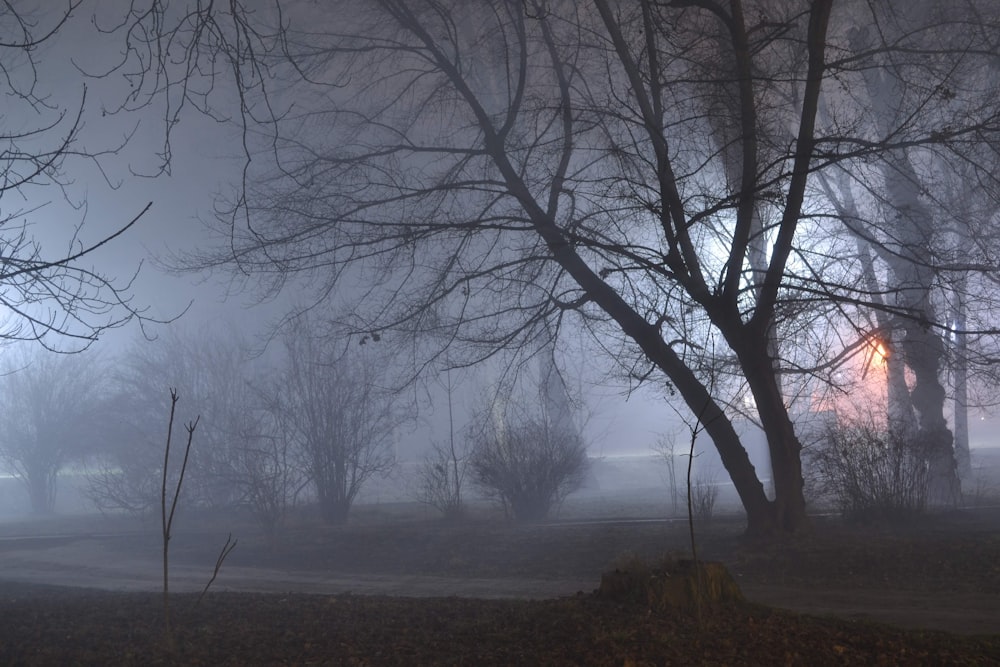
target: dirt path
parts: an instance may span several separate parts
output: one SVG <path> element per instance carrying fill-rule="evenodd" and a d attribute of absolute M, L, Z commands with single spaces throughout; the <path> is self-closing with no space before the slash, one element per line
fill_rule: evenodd
<path fill-rule="evenodd" d="M 765 605 L 817 616 L 831 616 L 881 622 L 916 629 L 934 629 L 960 634 L 995 634 L 1000 632 L 1000 600 L 996 595 L 960 593 L 946 595 L 905 591 L 880 591 L 812 588 L 808 590 L 770 585 L 745 584 L 741 588 L 748 599 Z"/>
<path fill-rule="evenodd" d="M 417 597 L 552 598 L 593 591 L 599 583 L 599 569 L 590 577 L 457 576 L 440 575 L 394 573 L 391 567 L 369 569 L 365 574 L 350 573 L 349 568 L 327 567 L 299 560 L 299 567 L 264 567 L 249 561 L 225 563 L 212 587 L 214 591 L 336 593 Z M 67 532 L 59 535 L 25 535 L 0 537 L 0 578 L 19 582 L 97 588 L 115 591 L 156 591 L 162 588 L 161 548 L 157 536 L 148 532 L 110 532 L 98 535 Z M 962 590 L 928 593 L 911 590 L 870 589 L 819 584 L 807 586 L 762 583 L 749 579 L 740 583 L 748 600 L 804 613 L 879 621 L 912 628 L 926 628 L 966 634 L 994 634 L 1000 631 L 1000 597 L 966 586 Z M 171 590 L 182 592 L 199 592 L 212 575 L 215 546 L 174 553 L 171 565 Z M 496 550 L 516 548 L 509 538 L 492 546 Z M 413 543 L 410 551 L 403 549 L 403 557 L 414 558 Z M 493 558 L 504 558 L 509 554 L 495 551 Z M 578 550 L 589 542 L 583 541 L 570 548 Z M 603 533 L 593 533 L 601 539 L 610 539 Z"/>
<path fill-rule="evenodd" d="M 0 578 L 19 582 L 95 588 L 117 591 L 162 591 L 162 560 L 153 543 L 145 536 L 119 534 L 90 537 L 68 536 L 0 538 Z M 588 592 L 597 586 L 594 581 L 512 578 L 451 577 L 403 574 L 356 574 L 328 573 L 309 570 L 281 569 L 223 565 L 211 590 L 241 592 L 345 593 L 418 597 L 547 598 L 572 595 L 580 591 Z M 212 575 L 212 562 L 199 565 L 176 561 L 170 568 L 170 589 L 180 592 L 200 592 Z"/>

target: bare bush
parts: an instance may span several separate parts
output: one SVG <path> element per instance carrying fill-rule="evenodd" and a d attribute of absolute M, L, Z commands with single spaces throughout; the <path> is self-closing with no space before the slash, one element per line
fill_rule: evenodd
<path fill-rule="evenodd" d="M 138 518 L 149 517 L 155 507 L 158 489 L 156 478 L 157 468 L 155 464 L 149 464 L 143 454 L 125 459 L 102 454 L 86 472 L 87 484 L 86 495 L 101 513 L 113 513 L 122 512 Z"/>
<path fill-rule="evenodd" d="M 488 496 L 497 500 L 502 506 L 507 516 L 519 521 L 542 520 L 566 495 L 582 486 L 589 464 L 585 444 L 579 435 L 569 430 L 555 428 L 544 416 L 523 418 L 515 424 L 500 424 L 488 419 L 471 433 L 470 469 L 476 485 Z"/>
<path fill-rule="evenodd" d="M 301 469 L 294 443 L 280 425 L 280 415 L 274 414 L 273 403 L 260 394 L 247 391 L 245 409 L 240 414 L 240 422 L 233 425 L 236 429 L 232 434 L 234 444 L 229 451 L 228 467 L 231 478 L 229 483 L 238 491 L 238 504 L 248 509 L 255 521 L 269 540 L 275 540 L 282 533 L 288 513 L 296 504 L 300 493 L 308 480 Z"/>
<path fill-rule="evenodd" d="M 827 427 L 826 436 L 810 450 L 809 461 L 815 472 L 818 490 L 828 496 L 846 517 L 859 520 L 873 520 L 905 518 L 923 512 L 925 508 L 928 477 L 927 459 L 919 442 L 903 438 L 871 419 L 858 419 L 850 421 L 840 421 Z"/>
<path fill-rule="evenodd" d="M 250 376 L 245 343 L 233 329 L 214 330 L 206 326 L 197 330 L 172 329 L 156 340 L 137 339 L 116 365 L 114 402 L 106 418 L 114 427 L 89 475 L 89 495 L 102 511 L 123 511 L 144 516 L 157 505 L 162 461 L 162 435 L 157 427 L 160 415 L 172 407 L 163 395 L 162 385 L 176 387 L 188 397 L 190 405 L 197 405 L 202 416 L 199 439 L 204 445 L 193 452 L 184 489 L 188 508 L 229 507 L 240 502 L 239 472 L 234 466 L 247 433 L 248 399 L 255 396 L 248 382 Z M 179 420 L 190 421 L 194 416 L 177 406 Z"/>
<path fill-rule="evenodd" d="M 714 475 L 701 476 L 691 487 L 692 496 L 692 513 L 694 517 L 705 523 L 710 522 L 714 515 L 714 510 L 718 496 L 718 485 Z"/>
<path fill-rule="evenodd" d="M 417 500 L 441 512 L 444 518 L 451 520 L 461 518 L 465 510 L 463 492 L 467 470 L 467 460 L 458 452 L 454 443 L 447 445 L 435 444 L 430 454 L 424 459 L 417 472 Z"/>

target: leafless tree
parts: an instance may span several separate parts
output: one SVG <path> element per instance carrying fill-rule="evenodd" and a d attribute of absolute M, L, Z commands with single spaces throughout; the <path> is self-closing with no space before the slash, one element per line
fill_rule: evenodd
<path fill-rule="evenodd" d="M 407 405 L 392 388 L 385 371 L 391 359 L 379 355 L 386 350 L 375 349 L 380 341 L 365 339 L 366 345 L 343 343 L 331 339 L 319 323 L 305 315 L 300 315 L 289 322 L 282 338 L 286 354 L 285 369 L 280 382 L 281 392 L 277 399 L 277 411 L 282 431 L 292 439 L 301 456 L 302 467 L 315 492 L 322 518 L 329 523 L 344 523 L 362 486 L 374 476 L 388 474 L 395 466 L 395 436 L 398 429 L 412 417 Z"/>
<path fill-rule="evenodd" d="M 452 370 L 448 369 L 443 372 L 443 387 L 446 395 L 448 414 L 448 439 L 446 443 L 434 443 L 431 452 L 424 460 L 418 469 L 417 494 L 418 500 L 438 510 L 448 519 L 457 519 L 463 515 L 465 508 L 463 494 L 468 466 L 467 453 L 456 438 L 454 406 L 454 388 Z"/>
<path fill-rule="evenodd" d="M 563 498 L 582 484 L 587 467 L 586 447 L 577 435 L 554 431 L 543 421 L 529 420 L 504 429 L 489 425 L 469 435 L 471 440 L 470 464 L 474 481 L 487 496 L 495 498 L 509 517 L 519 521 L 532 521 L 546 518 L 550 512 Z"/>
<path fill-rule="evenodd" d="M 431 452 L 421 463 L 417 473 L 417 500 L 441 512 L 445 519 L 453 520 L 462 517 L 466 509 L 464 493 L 469 462 L 465 452 L 460 452 L 457 443 L 453 439 L 446 444 L 434 443 Z"/>
<path fill-rule="evenodd" d="M 668 385 L 704 423 L 743 503 L 751 532 L 795 531 L 806 523 L 799 439 L 788 411 L 785 375 L 791 369 L 816 376 L 862 345 L 855 339 L 802 359 L 803 349 L 775 344 L 788 333 L 839 330 L 882 310 L 906 322 L 907 331 L 942 325 L 909 302 L 887 303 L 865 287 L 853 256 L 843 267 L 829 245 L 815 242 L 835 215 L 820 204 L 814 175 L 841 165 L 869 165 L 910 146 L 953 147 L 973 138 L 993 139 L 997 109 L 983 104 L 987 91 L 949 99 L 952 126 L 941 128 L 939 95 L 873 132 L 872 105 L 849 94 L 864 72 L 884 70 L 895 56 L 917 59 L 929 53 L 921 40 L 930 26 L 862 48 L 846 32 L 851 5 L 818 0 L 806 4 L 785 2 L 545 3 L 487 0 L 473 3 L 385 0 L 336 12 L 336 26 L 305 10 L 309 28 L 297 31 L 294 17 L 282 43 L 287 90 L 298 104 L 277 122 L 269 149 L 277 164 L 248 176 L 248 188 L 223 217 L 226 249 L 189 258 L 188 268 L 229 268 L 260 279 L 266 294 L 301 276 L 311 280 L 317 300 L 351 300 L 347 327 L 359 335 L 395 330 L 424 336 L 421 364 L 448 350 L 463 350 L 467 364 L 505 349 L 533 350 L 570 322 L 588 331 L 634 381 Z M 752 413 L 767 435 L 775 494 L 769 499 L 732 422 L 734 406 Z M 975 25 L 965 22 L 963 58 L 952 47 L 930 47 L 934 57 L 967 71 L 995 55 L 991 16 Z M 818 126 L 822 90 L 845 87 Z M 912 68 L 905 79 L 918 91 L 924 75 Z"/>
<path fill-rule="evenodd" d="M 843 248 L 859 262 L 858 277 L 868 309 L 852 320 L 860 342 L 876 340 L 884 347 L 888 379 L 888 418 L 897 438 L 912 445 L 930 465 L 928 499 L 932 504 L 953 504 L 959 497 L 959 471 L 968 472 L 968 436 L 963 412 L 969 403 L 967 378 L 972 358 L 980 361 L 974 371 L 994 375 L 996 336 L 996 302 L 986 289 L 970 294 L 970 287 L 997 279 L 992 256 L 997 252 L 992 220 L 998 199 L 995 140 L 989 128 L 997 79 L 991 67 L 965 66 L 996 51 L 995 31 L 980 29 L 997 21 L 995 7 L 974 1 L 947 9 L 939 2 L 910 2 L 904 11 L 894 3 L 848 5 L 853 9 L 839 27 L 854 52 L 869 54 L 874 66 L 843 69 L 825 103 L 830 107 L 862 101 L 867 116 L 856 115 L 854 131 L 875 143 L 891 138 L 885 150 L 865 161 L 840 164 L 818 178 L 855 248 Z M 955 381 L 954 441 L 946 419 L 946 373 L 953 368 Z M 977 313 L 970 320 L 965 314 L 970 302 Z"/>
<path fill-rule="evenodd" d="M 24 485 L 28 493 L 31 510 L 40 515 L 54 511 L 59 473 L 70 463 L 82 463 L 96 451 L 106 433 L 99 419 L 108 396 L 107 373 L 102 369 L 100 358 L 90 352 L 78 355 L 59 355 L 40 348 L 30 352 L 22 348 L 6 351 L 0 378 L 0 460 Z"/>
<path fill-rule="evenodd" d="M 664 466 L 664 470 L 661 474 L 664 482 L 669 490 L 672 513 L 677 514 L 680 502 L 684 495 L 683 486 L 678 483 L 677 468 L 677 459 L 681 454 L 678 450 L 676 434 L 671 433 L 661 435 L 651 447 L 655 455 Z"/>
<path fill-rule="evenodd" d="M 250 488 L 266 482 L 253 476 L 273 473 L 270 462 L 254 461 L 256 453 L 265 459 L 280 453 L 268 407 L 248 351 L 249 345 L 234 328 L 189 330 L 174 326 L 154 342 L 138 338 L 118 363 L 113 384 L 116 397 L 108 419 L 116 424 L 115 436 L 109 438 L 91 474 L 91 496 L 103 509 L 127 511 L 142 514 L 154 508 L 161 470 L 162 436 L 155 417 L 170 409 L 163 387 L 171 386 L 185 393 L 185 407 L 177 407 L 179 418 L 190 421 L 200 414 L 199 441 L 203 445 L 192 452 L 185 487 L 189 507 L 231 507 L 243 503 Z"/>
<path fill-rule="evenodd" d="M 252 74 L 254 58 L 266 41 L 264 34 L 251 31 L 231 5 L 125 2 L 95 6 L 75 0 L 59 3 L 6 2 L 0 14 L 0 93 L 5 101 L 0 133 L 0 301 L 4 313 L 0 326 L 0 340 L 33 340 L 48 348 L 70 351 L 86 348 L 108 329 L 151 318 L 146 308 L 135 303 L 132 286 L 135 275 L 116 278 L 92 264 L 98 255 L 137 225 L 153 204 L 122 214 L 120 220 L 107 222 L 97 237 L 85 226 L 88 196 L 102 179 L 109 192 L 123 185 L 111 175 L 122 170 L 158 175 L 171 169 L 171 134 L 187 112 L 241 117 L 250 113 L 237 91 L 253 92 L 263 79 Z M 149 112 L 163 112 L 157 127 L 163 132 L 162 150 L 126 166 L 126 149 Z M 236 81 L 223 85 L 221 64 L 229 65 Z"/>
<path fill-rule="evenodd" d="M 543 520 L 568 494 L 582 486 L 589 467 L 586 444 L 572 421 L 572 415 L 554 408 L 549 398 L 549 387 L 544 373 L 534 387 L 539 400 L 531 401 L 531 378 L 522 377 L 517 384 L 493 390 L 467 429 L 468 463 L 473 482 L 488 496 L 496 500 L 508 516 L 519 521 Z"/>
<path fill-rule="evenodd" d="M 301 459 L 294 440 L 282 426 L 282 416 L 277 413 L 281 402 L 275 398 L 283 390 L 259 376 L 256 381 L 245 380 L 243 408 L 230 425 L 235 426 L 235 446 L 231 448 L 229 465 L 231 482 L 238 490 L 238 502 L 247 508 L 269 539 L 274 540 L 280 536 L 290 509 L 297 504 L 301 493 L 308 483 L 308 477 L 301 464 Z"/>

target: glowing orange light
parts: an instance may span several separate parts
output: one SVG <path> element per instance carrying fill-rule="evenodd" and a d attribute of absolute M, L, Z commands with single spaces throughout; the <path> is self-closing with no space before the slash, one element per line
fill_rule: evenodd
<path fill-rule="evenodd" d="M 890 354 L 890 350 L 887 344 L 878 338 L 873 337 L 868 339 L 864 352 L 864 359 L 861 369 L 861 379 L 866 381 L 870 370 L 882 367 L 883 369 L 887 367 L 887 361 Z"/>
<path fill-rule="evenodd" d="M 886 344 L 882 341 L 876 338 L 874 338 L 869 341 L 869 347 L 870 349 L 868 354 L 870 361 L 869 363 L 873 366 L 877 364 L 886 365 L 890 352 Z"/>

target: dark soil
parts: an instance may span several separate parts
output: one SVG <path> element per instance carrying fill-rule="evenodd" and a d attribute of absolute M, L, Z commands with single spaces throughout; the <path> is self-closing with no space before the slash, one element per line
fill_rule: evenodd
<path fill-rule="evenodd" d="M 173 650 L 164 634 L 161 599 L 150 593 L 115 594 L 88 590 L 12 585 L 2 587 L 0 662 L 6 665 L 145 665 L 164 664 L 209 665 L 777 665 L 976 665 L 1000 663 L 1000 639 L 958 637 L 942 633 L 909 631 L 865 623 L 814 618 L 752 605 L 705 611 L 700 622 L 688 614 L 650 613 L 640 605 L 607 601 L 591 595 L 538 601 L 255 594 L 215 594 L 196 605 L 196 596 L 184 595 L 172 599 L 174 616 Z"/>
<path fill-rule="evenodd" d="M 738 522 L 718 522 L 699 531 L 704 557 L 724 562 L 751 602 L 703 607 L 700 618 L 690 611 L 654 610 L 639 597 L 609 598 L 595 593 L 603 572 L 640 559 L 687 551 L 684 523 L 570 523 L 516 527 L 496 520 L 450 525 L 434 521 L 390 518 L 341 527 L 326 527 L 302 520 L 274 544 L 247 533 L 222 569 L 218 582 L 199 603 L 197 594 L 171 595 L 172 633 L 165 632 L 163 596 L 154 592 L 118 592 L 0 581 L 0 665 L 695 665 L 1000 665 L 1000 512 L 959 513 L 888 531 L 818 520 L 813 534 L 780 544 L 758 545 L 744 542 Z M 304 574 L 430 576 L 442 578 L 440 597 L 394 597 L 377 595 L 225 592 L 226 569 L 285 568 Z M 577 594 L 553 599 L 476 599 L 461 597 L 463 579 L 518 579 L 592 582 Z M 171 554 L 178 567 L 201 562 L 209 574 L 226 533 L 192 520 L 180 529 Z M 105 538 L 110 552 L 149 553 L 149 566 L 155 575 L 156 535 L 134 533 Z M 3 541 L 0 554 L 43 555 L 73 546 L 73 539 Z"/>

